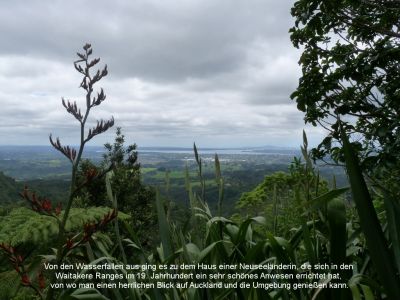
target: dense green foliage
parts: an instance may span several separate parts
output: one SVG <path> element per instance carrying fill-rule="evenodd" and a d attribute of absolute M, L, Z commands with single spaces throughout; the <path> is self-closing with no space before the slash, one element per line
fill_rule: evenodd
<path fill-rule="evenodd" d="M 277 235 L 289 237 L 290 233 L 290 229 L 301 225 L 302 219 L 301 215 L 302 209 L 310 200 L 310 195 L 316 197 L 328 191 L 327 186 L 327 182 L 319 178 L 319 174 L 315 172 L 314 168 L 310 168 L 298 158 L 294 158 L 294 161 L 289 168 L 290 172 L 277 172 L 271 175 L 267 175 L 262 183 L 250 192 L 243 193 L 236 206 L 242 217 L 248 218 L 255 215 L 265 215 L 267 222 L 267 229 Z"/>
<path fill-rule="evenodd" d="M 400 37 L 399 28 L 400 6 L 399 1 L 347 1 L 300 0 L 295 2 L 292 11 L 296 24 L 291 30 L 291 39 L 294 45 L 303 50 L 299 63 L 303 69 L 297 90 L 291 96 L 297 103 L 297 108 L 305 113 L 305 121 L 315 125 L 319 124 L 329 130 L 329 134 L 314 151 L 315 157 L 321 158 L 328 154 L 339 160 L 344 161 L 342 148 L 337 143 L 340 139 L 340 121 L 351 136 L 352 144 L 362 157 L 361 165 L 364 170 L 368 170 L 375 179 L 384 180 L 393 178 L 390 191 L 399 194 L 399 185 L 394 182 L 399 175 L 400 148 L 399 131 L 400 119 L 398 115 L 400 107 L 400 91 L 398 83 L 400 79 L 398 67 L 400 60 Z"/>
<path fill-rule="evenodd" d="M 41 244 L 45 246 L 57 236 L 58 232 L 58 228 L 56 219 L 48 216 L 38 214 L 30 209 L 24 208 L 23 207 L 14 209 L 7 215 L 0 218 L 0 243 L 6 243 L 13 246 L 32 246 L 36 247 Z M 98 221 L 111 210 L 107 207 L 91 207 L 89 208 L 71 208 L 70 216 L 66 225 L 66 231 L 72 233 L 77 231 L 82 228 L 84 224 Z M 127 221 L 131 218 L 126 214 L 120 212 L 119 217 L 120 218 Z"/>
<path fill-rule="evenodd" d="M 22 187 L 22 185 L 15 182 L 15 180 L 9 177 L 4 175 L 4 173 L 0 172 L 0 203 L 6 203 L 15 202 L 15 197 L 18 193 Z"/>
<path fill-rule="evenodd" d="M 124 249 L 129 254 L 126 258 L 128 263 L 144 263 L 160 265 L 169 264 L 186 264 L 199 263 L 220 265 L 245 263 L 250 264 L 290 264 L 301 265 L 305 263 L 313 264 L 320 263 L 336 264 L 353 262 L 355 267 L 353 272 L 343 272 L 341 276 L 351 289 L 304 289 L 292 290 L 283 287 L 271 290 L 257 289 L 237 289 L 233 288 L 217 289 L 186 289 L 182 288 L 162 289 L 120 289 L 102 289 L 98 291 L 86 291 L 90 297 L 101 294 L 111 299 L 206 299 L 313 299 L 347 299 L 351 294 L 355 297 L 361 294 L 370 299 L 371 295 L 379 296 L 381 292 L 375 281 L 373 268 L 368 264 L 369 256 L 363 250 L 364 240 L 354 219 L 346 220 L 346 208 L 341 197 L 345 189 L 321 193 L 317 198 L 313 190 L 304 195 L 304 205 L 298 206 L 299 226 L 292 228 L 292 235 L 286 239 L 271 234 L 266 218 L 253 216 L 237 222 L 218 216 L 214 216 L 204 202 L 199 193 L 193 192 L 192 183 L 188 180 L 187 185 L 191 208 L 190 222 L 194 225 L 186 229 L 176 227 L 168 218 L 162 200 L 158 197 L 156 201 L 160 231 L 161 245 L 149 252 L 142 247 L 133 230 L 128 230 L 127 237 L 124 241 Z M 91 260 L 92 264 L 99 264 L 105 261 L 114 262 L 122 262 L 121 254 L 112 243 L 102 242 L 100 253 L 97 249 L 100 244 L 91 243 L 94 255 Z M 209 270 L 209 274 L 228 274 L 230 270 Z M 316 216 L 307 222 L 300 217 L 304 214 L 312 213 Z M 60 297 L 79 292 L 72 290 L 62 290 Z M 243 271 L 243 274 L 259 274 L 259 271 Z M 304 176 L 304 183 L 313 181 L 312 177 Z M 288 271 L 287 274 L 297 274 L 301 271 Z M 282 283 L 290 283 L 290 281 L 278 281 Z M 283 175 L 277 173 L 277 178 Z M 118 275 L 121 271 L 115 270 Z M 282 271 L 269 271 L 273 273 Z"/>
<path fill-rule="evenodd" d="M 223 214 L 223 206 L 229 181 L 224 177 L 223 164 L 217 155 L 213 158 L 213 170 L 194 145 L 194 165 L 186 166 L 181 185 L 187 196 L 187 210 L 177 222 L 175 217 L 170 177 L 177 175 L 165 168 L 165 187 L 161 193 L 143 185 L 135 145 L 124 146 L 125 139 L 118 127 L 114 144 L 107 144 L 103 161 L 99 164 L 82 159 L 85 144 L 95 136 L 104 132 L 114 124 L 114 120 L 98 121 L 96 126 L 87 131 L 86 123 L 90 110 L 106 99 L 103 89 L 93 98 L 93 85 L 107 75 L 107 67 L 92 74 L 91 69 L 100 59 L 89 60 L 92 45 L 86 44 L 73 65 L 83 77 L 81 85 L 86 94 L 86 109 L 83 114 L 75 102 L 63 100 L 63 106 L 80 124 L 81 142 L 77 150 L 61 144 L 60 140 L 50 137 L 51 145 L 71 162 L 70 190 L 63 203 L 56 204 L 46 197 L 40 197 L 25 188 L 21 195 L 27 206 L 4 211 L 0 217 L 0 299 L 194 299 L 299 299 L 303 300 L 326 299 L 400 299 L 400 248 L 398 186 L 397 180 L 399 151 L 397 87 L 393 82 L 398 81 L 397 30 L 397 3 L 382 1 L 381 6 L 369 1 L 338 1 L 298 0 L 291 11 L 297 22 L 291 31 L 294 44 L 305 48 L 300 61 L 304 70 L 298 89 L 292 96 L 298 102 L 298 108 L 306 113 L 306 121 L 315 124 L 328 125 L 329 135 L 313 153 L 315 159 L 329 153 L 336 160 L 344 162 L 351 187 L 337 188 L 334 179 L 331 189 L 310 159 L 306 135 L 303 136 L 302 159 L 295 158 L 287 172 L 268 174 L 261 183 L 247 189 L 237 203 L 238 214 L 231 218 Z M 217 276 L 233 274 L 230 269 L 209 269 L 205 272 L 216 276 L 210 282 L 224 281 L 232 286 L 223 288 L 191 288 L 176 286 L 169 288 L 88 288 L 66 287 L 58 290 L 51 288 L 52 283 L 66 280 L 57 278 L 55 270 L 44 270 L 44 264 L 50 262 L 59 268 L 65 262 L 95 265 L 105 263 L 154 265 L 159 273 L 172 273 L 160 266 L 202 264 L 220 266 L 245 264 L 264 265 L 294 265 L 293 269 L 268 269 L 267 274 L 280 274 L 281 278 L 272 277 L 268 281 L 277 285 L 273 288 L 237 288 L 234 284 L 255 281 L 246 278 L 220 280 Z M 281 275 L 307 275 L 302 266 L 310 266 L 310 272 L 326 275 L 324 282 L 343 285 L 338 288 L 317 288 L 313 285 L 295 289 L 288 288 L 283 284 L 292 284 L 294 280 Z M 134 274 L 136 270 L 102 270 L 109 275 L 121 275 L 121 283 L 132 282 L 123 275 Z M 15 191 L 16 183 L 0 174 L 0 179 L 6 195 Z M 149 283 L 158 281 L 150 278 L 150 269 L 134 279 Z M 159 240 L 148 243 L 155 231 L 154 222 L 157 217 Z M 239 275 L 258 276 L 261 270 L 242 270 Z M 361 141 L 349 143 L 355 133 L 361 134 Z M 347 192 L 351 189 L 352 201 L 346 201 Z M 314 278 L 305 277 L 305 283 L 315 282 Z M 88 283 L 87 279 L 77 278 L 75 282 Z M 343 264 L 352 266 L 347 269 L 336 269 Z M 192 270 L 179 270 L 188 275 Z M 364 177 L 365 170 L 369 176 L 367 182 Z M 92 271 L 81 270 L 81 275 Z M 334 272 L 338 277 L 329 277 Z"/>
<path fill-rule="evenodd" d="M 399 229 L 400 223 L 398 218 L 400 187 L 398 179 L 400 166 L 399 161 L 400 146 L 399 139 L 399 74 L 398 70 L 400 37 L 399 30 L 400 5 L 398 1 L 335 1 L 299 0 L 293 5 L 292 14 L 296 18 L 295 25 L 291 30 L 291 38 L 294 45 L 304 49 L 299 62 L 302 67 L 302 73 L 297 90 L 291 96 L 296 100 L 298 109 L 305 112 L 305 121 L 315 125 L 319 124 L 329 132 L 327 136 L 313 152 L 315 158 L 322 158 L 329 154 L 336 161 L 345 162 L 361 228 L 365 237 L 372 261 L 375 266 L 380 282 L 384 287 L 389 299 L 400 299 L 399 263 L 400 259 Z M 381 213 L 384 222 L 380 224 L 372 199 L 377 195 L 384 200 L 385 208 Z M 389 242 L 384 234 L 388 228 Z M 367 174 L 368 182 L 363 178 Z M 370 189 L 374 191 L 371 197 Z"/>
<path fill-rule="evenodd" d="M 97 166 L 89 160 L 82 161 L 79 172 L 79 181 L 83 183 L 86 179 L 86 174 L 93 172 L 96 174 L 100 174 L 107 170 L 111 171 L 110 182 L 113 193 L 117 200 L 117 209 L 131 215 L 131 224 L 142 242 L 150 244 L 156 233 L 156 224 L 154 204 L 155 198 L 155 190 L 142 183 L 140 165 L 137 160 L 136 144 L 125 147 L 125 138 L 121 131 L 121 128 L 117 128 L 115 140 L 113 144 L 105 144 L 106 152 L 103 157 L 103 161 Z M 94 178 L 89 182 L 80 190 L 78 195 L 81 199 L 75 204 L 82 206 L 110 206 L 111 204 L 106 188 L 104 176 Z M 148 234 L 149 231 L 154 233 Z"/>

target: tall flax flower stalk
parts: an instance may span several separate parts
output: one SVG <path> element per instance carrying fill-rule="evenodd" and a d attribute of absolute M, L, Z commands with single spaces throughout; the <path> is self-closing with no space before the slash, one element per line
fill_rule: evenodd
<path fill-rule="evenodd" d="M 74 198 L 77 192 L 82 186 L 77 186 L 77 173 L 84 148 L 86 144 L 95 136 L 104 132 L 114 125 L 114 120 L 112 117 L 109 121 L 98 120 L 96 126 L 87 130 L 86 125 L 89 114 L 92 108 L 101 104 L 106 99 L 106 95 L 101 87 L 99 92 L 94 93 L 94 85 L 108 74 L 107 65 L 104 66 L 103 69 L 93 72 L 93 67 L 99 63 L 100 58 L 91 59 L 92 52 L 92 48 L 90 44 L 85 44 L 83 47 L 84 53 L 77 53 L 79 59 L 74 62 L 74 66 L 77 71 L 83 75 L 80 87 L 86 92 L 86 106 L 83 113 L 78 107 L 76 101 L 72 101 L 62 98 L 62 104 L 67 111 L 79 122 L 80 128 L 80 138 L 79 147 L 77 150 L 69 146 L 63 146 L 58 137 L 54 140 L 51 134 L 49 138 L 53 147 L 59 151 L 70 160 L 72 166 L 70 190 L 68 200 L 62 217 L 58 223 L 59 228 L 56 261 L 57 266 L 61 265 L 65 255 L 63 248 L 66 243 L 66 225 Z M 53 299 L 53 289 L 49 288 L 47 296 L 48 300 Z M 50 283 L 55 283 L 55 271 L 50 278 Z M 92 174 L 86 177 L 92 177 L 98 174 Z"/>

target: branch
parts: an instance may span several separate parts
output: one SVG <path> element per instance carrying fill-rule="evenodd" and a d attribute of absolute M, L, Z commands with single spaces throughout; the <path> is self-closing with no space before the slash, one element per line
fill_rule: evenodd
<path fill-rule="evenodd" d="M 72 163 L 74 162 L 76 155 L 76 151 L 75 149 L 68 146 L 62 146 L 58 137 L 57 138 L 55 142 L 53 141 L 52 136 L 50 133 L 49 139 L 52 146 L 59 151 L 68 158 L 71 162 Z"/>
<path fill-rule="evenodd" d="M 68 99 L 67 101 L 67 103 L 63 97 L 62 99 L 62 105 L 66 108 L 67 112 L 71 114 L 81 123 L 82 123 L 82 120 L 83 116 L 80 109 L 78 109 L 76 102 L 75 100 L 72 104 Z"/>
<path fill-rule="evenodd" d="M 104 132 L 114 125 L 114 119 L 113 116 L 110 120 L 106 121 L 103 120 L 97 121 L 97 126 L 91 129 L 89 129 L 89 132 L 87 137 L 84 142 L 85 143 L 91 139 L 95 136 Z"/>
<path fill-rule="evenodd" d="M 106 98 L 106 96 L 102 88 L 101 89 L 100 93 L 97 93 L 97 97 L 93 97 L 92 103 L 91 103 L 90 107 L 92 107 L 100 105 L 102 101 L 103 102 Z"/>

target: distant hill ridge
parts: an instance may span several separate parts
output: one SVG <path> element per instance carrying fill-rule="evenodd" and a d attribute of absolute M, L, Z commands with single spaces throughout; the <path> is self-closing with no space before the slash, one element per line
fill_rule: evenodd
<path fill-rule="evenodd" d="M 22 183 L 17 182 L 12 178 L 5 175 L 4 174 L 4 173 L 0 171 L 0 203 L 13 202 L 18 201 L 19 199 L 19 193 L 22 189 L 23 188 Z"/>

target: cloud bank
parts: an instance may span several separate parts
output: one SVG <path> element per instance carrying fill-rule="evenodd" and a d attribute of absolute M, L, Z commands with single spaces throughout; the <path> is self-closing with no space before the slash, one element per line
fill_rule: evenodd
<path fill-rule="evenodd" d="M 288 31 L 292 24 L 290 13 L 291 1 L 252 0 L 248 1 L 207 0 L 189 1 L 59 1 L 17 1 L 1 2 L 0 19 L 0 30 L 3 41 L 0 50 L 0 99 L 1 107 L 0 144 L 46 144 L 50 132 L 69 143 L 76 144 L 78 128 L 74 119 L 66 114 L 61 104 L 61 97 L 76 100 L 83 105 L 83 90 L 79 89 L 80 77 L 73 67 L 75 55 L 86 41 L 92 44 L 95 56 L 101 57 L 101 63 L 108 63 L 109 75 L 99 84 L 106 90 L 107 100 L 93 111 L 92 118 L 108 118 L 113 114 L 117 126 L 121 126 L 129 142 L 135 142 L 142 146 L 189 146 L 195 141 L 202 147 L 258 146 L 268 144 L 274 145 L 297 146 L 301 143 L 301 132 L 304 127 L 303 116 L 288 97 L 296 87 L 300 72 L 297 61 L 300 54 L 290 43 Z M 92 144 L 100 144 L 113 139 L 113 131 L 95 139 Z M 308 128 L 311 141 L 321 136 L 318 129 Z"/>

